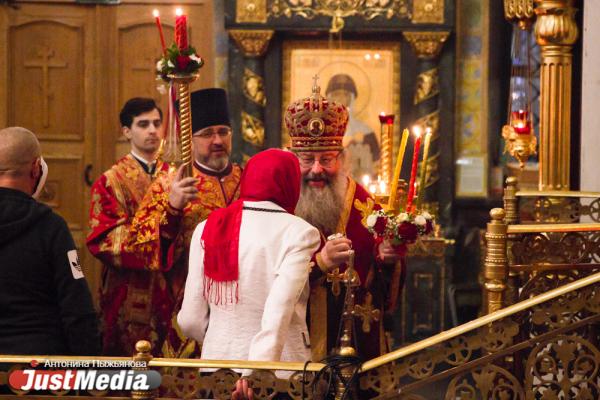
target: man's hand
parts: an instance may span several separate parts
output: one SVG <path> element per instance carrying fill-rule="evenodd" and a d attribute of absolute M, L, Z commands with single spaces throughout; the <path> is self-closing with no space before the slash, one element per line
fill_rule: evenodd
<path fill-rule="evenodd" d="M 180 210 L 184 208 L 188 202 L 196 198 L 198 190 L 196 189 L 197 179 L 193 177 L 189 177 L 183 178 L 184 170 L 187 164 L 183 164 L 178 169 L 175 177 L 172 183 L 169 194 L 169 204 L 174 208 Z"/>
<path fill-rule="evenodd" d="M 393 247 L 388 240 L 384 240 L 378 247 L 378 255 L 379 259 L 383 261 L 386 264 L 391 264 L 396 262 L 400 257 L 396 250 L 395 251 Z"/>
<path fill-rule="evenodd" d="M 247 379 L 245 378 L 240 378 L 236 383 L 236 388 L 232 393 L 231 400 L 253 400 L 253 392 L 251 388 Z"/>
<path fill-rule="evenodd" d="M 343 264 L 348 262 L 349 260 L 352 243 L 348 238 L 344 237 L 340 238 L 327 241 L 321 251 L 321 259 L 327 269 L 330 270 Z"/>

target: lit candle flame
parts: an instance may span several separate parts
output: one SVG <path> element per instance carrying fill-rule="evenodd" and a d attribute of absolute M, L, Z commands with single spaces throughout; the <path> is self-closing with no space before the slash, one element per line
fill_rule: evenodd
<path fill-rule="evenodd" d="M 362 176 L 362 182 L 364 187 L 369 187 L 370 181 L 370 176 L 366 174 Z"/>
<path fill-rule="evenodd" d="M 156 18 L 160 16 L 159 11 L 158 9 L 154 9 L 153 12 L 152 11 L 154 17 Z"/>
<path fill-rule="evenodd" d="M 183 10 L 180 8 L 176 8 L 175 12 L 176 16 L 180 16 L 183 15 Z"/>
<path fill-rule="evenodd" d="M 381 111 L 380 114 L 380 116 L 386 116 L 387 114 L 383 111 Z"/>
<path fill-rule="evenodd" d="M 421 130 L 420 126 L 416 125 L 415 125 L 412 130 L 414 135 L 417 137 L 420 137 L 421 135 Z"/>

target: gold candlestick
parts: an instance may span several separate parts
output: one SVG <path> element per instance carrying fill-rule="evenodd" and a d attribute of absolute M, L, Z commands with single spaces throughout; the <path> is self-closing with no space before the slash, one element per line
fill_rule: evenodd
<path fill-rule="evenodd" d="M 169 79 L 173 82 L 177 84 L 178 88 L 179 106 L 179 115 L 181 140 L 181 152 L 182 162 L 187 165 L 185 169 L 185 176 L 192 176 L 192 165 L 191 142 L 192 133 L 191 105 L 189 85 L 196 80 L 199 76 L 198 74 L 187 74 L 185 75 L 169 75 Z"/>
<path fill-rule="evenodd" d="M 381 135 L 380 139 L 381 143 L 380 172 L 380 176 L 387 186 L 389 188 L 391 184 L 392 175 L 393 147 L 393 129 L 394 115 L 386 115 L 385 113 L 381 113 L 379 117 L 381 124 Z"/>

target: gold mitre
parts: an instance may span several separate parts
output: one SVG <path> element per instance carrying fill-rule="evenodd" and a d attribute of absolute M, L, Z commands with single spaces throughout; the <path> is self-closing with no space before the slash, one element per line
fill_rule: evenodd
<path fill-rule="evenodd" d="M 291 140 L 291 151 L 312 151 L 343 150 L 342 142 L 348 121 L 348 111 L 344 105 L 328 100 L 320 94 L 320 88 L 317 84 L 315 77 L 311 96 L 295 101 L 287 107 L 284 118 Z"/>

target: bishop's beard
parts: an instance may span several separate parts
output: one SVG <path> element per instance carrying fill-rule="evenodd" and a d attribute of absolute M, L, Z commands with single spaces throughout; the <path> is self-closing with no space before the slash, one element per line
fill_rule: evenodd
<path fill-rule="evenodd" d="M 344 202 L 347 185 L 347 176 L 343 173 L 338 173 L 332 177 L 324 173 L 320 174 L 315 174 L 309 173 L 302 179 L 301 192 L 299 200 L 295 210 L 295 214 L 317 228 L 326 236 L 336 233 L 338 222 L 344 206 Z M 318 188 L 312 187 L 307 183 L 311 180 L 324 180 L 327 184 L 322 188 Z"/>

